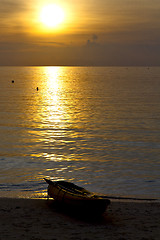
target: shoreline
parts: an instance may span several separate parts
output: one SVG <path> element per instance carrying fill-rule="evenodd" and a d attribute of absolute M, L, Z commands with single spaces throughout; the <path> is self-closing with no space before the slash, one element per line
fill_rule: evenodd
<path fill-rule="evenodd" d="M 65 213 L 56 209 L 53 200 L 41 199 L 10 198 L 9 198 L 0 198 L 0 240 L 20 239 L 33 240 L 67 240 L 71 239 L 80 240 L 106 239 L 119 240 L 148 240 L 160 240 L 160 222 L 159 218 L 160 214 L 160 202 L 151 202 L 145 201 L 141 202 L 137 201 L 117 201 L 111 200 L 111 204 L 103 215 L 99 218 L 96 217 L 91 219 Z"/>

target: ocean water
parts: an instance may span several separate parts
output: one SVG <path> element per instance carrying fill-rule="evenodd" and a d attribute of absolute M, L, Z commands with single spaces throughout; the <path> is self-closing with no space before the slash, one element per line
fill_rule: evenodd
<path fill-rule="evenodd" d="M 0 197 L 33 197 L 37 198 L 46 196 L 47 186 L 43 178 L 47 177 L 56 180 L 67 180 L 86 188 L 91 191 L 114 196 L 145 197 L 160 198 L 160 71 L 160 67 L 154 67 L 148 68 L 142 67 L 25 67 L 0 67 Z"/>

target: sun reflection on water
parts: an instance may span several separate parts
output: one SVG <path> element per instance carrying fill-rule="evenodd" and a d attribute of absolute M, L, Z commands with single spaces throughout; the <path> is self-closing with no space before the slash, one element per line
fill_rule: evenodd
<path fill-rule="evenodd" d="M 62 105 L 60 101 L 60 88 L 62 87 L 61 85 L 62 83 L 59 78 L 60 78 L 61 68 L 57 67 L 46 67 L 44 69 L 46 77 L 46 90 L 45 94 L 46 102 L 46 106 L 45 121 L 49 124 L 55 124 L 60 122 L 63 114 L 63 110 Z"/>
<path fill-rule="evenodd" d="M 64 121 L 66 113 L 65 112 L 64 105 L 61 99 L 61 91 L 63 88 L 63 80 L 61 77 L 62 72 L 62 68 L 60 67 L 44 67 L 42 76 L 45 81 L 41 80 L 43 84 L 43 92 L 41 96 L 43 104 L 41 105 L 40 114 L 40 122 L 42 122 L 42 125 L 44 129 L 45 127 L 45 131 L 41 131 L 40 141 L 42 141 L 44 146 L 42 157 L 46 159 L 46 160 L 57 161 L 57 157 L 54 153 L 58 143 L 60 145 L 63 141 L 64 133 L 63 129 L 65 128 L 65 121 Z"/>
<path fill-rule="evenodd" d="M 47 87 L 53 92 L 54 92 L 55 95 L 53 96 L 57 96 L 58 90 L 60 86 L 59 75 L 60 77 L 61 72 L 61 68 L 59 67 L 44 67 L 43 69 L 44 71 L 44 75 L 45 73 L 47 81 L 46 83 Z"/>

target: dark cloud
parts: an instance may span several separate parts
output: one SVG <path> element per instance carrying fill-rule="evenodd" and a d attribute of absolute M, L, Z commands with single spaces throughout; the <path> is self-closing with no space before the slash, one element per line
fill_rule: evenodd
<path fill-rule="evenodd" d="M 97 42 L 98 36 L 95 34 L 94 33 L 91 37 L 91 39 L 88 39 L 86 43 L 86 46 L 89 47 L 95 46 L 99 44 Z"/>
<path fill-rule="evenodd" d="M 98 39 L 98 36 L 95 34 L 92 35 L 92 40 L 95 41 Z"/>
<path fill-rule="evenodd" d="M 71 65 L 75 66 L 79 65 L 102 66 L 113 66 L 117 65 L 122 66 L 127 66 L 134 65 L 139 66 L 143 65 L 147 66 L 152 65 L 160 65 L 160 45 L 150 44 L 114 44 L 110 43 L 106 44 L 98 44 L 94 43 L 88 47 L 87 45 L 83 46 L 74 46 L 72 45 L 68 46 L 62 45 L 56 46 L 56 44 L 46 45 L 48 44 L 40 44 L 28 42 L 24 43 L 22 42 L 18 42 L 13 44 L 3 42 L 3 46 L 1 43 L 0 53 L 1 51 L 0 60 L 0 65 Z"/>

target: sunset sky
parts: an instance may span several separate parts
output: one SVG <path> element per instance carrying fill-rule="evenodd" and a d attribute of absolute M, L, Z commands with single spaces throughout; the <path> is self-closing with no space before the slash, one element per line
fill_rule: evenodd
<path fill-rule="evenodd" d="M 110 65 L 160 65 L 160 0 L 155 0 L 80 0 L 54 0 L 0 0 L 0 65 Z M 51 4 L 55 4 L 62 10 L 63 14 L 62 19 L 58 19 L 60 23 L 56 25 L 54 21 L 59 18 L 60 14 L 57 9 L 58 14 L 54 19 L 46 20 L 47 16 L 42 19 L 42 11 L 48 4 L 54 16 L 55 14 Z M 46 25 L 49 20 L 50 24 Z M 49 12 L 46 14 L 49 16 Z"/>

